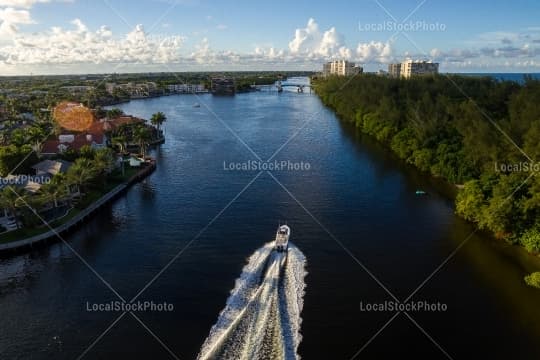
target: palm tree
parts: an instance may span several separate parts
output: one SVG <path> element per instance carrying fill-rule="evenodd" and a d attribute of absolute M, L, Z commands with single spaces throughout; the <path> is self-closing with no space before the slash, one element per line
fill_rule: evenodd
<path fill-rule="evenodd" d="M 41 143 L 44 139 L 45 135 L 45 133 L 42 128 L 35 126 L 32 127 L 27 130 L 27 140 L 32 144 L 32 148 L 38 155 L 41 147 Z"/>
<path fill-rule="evenodd" d="M 113 146 L 115 146 L 119 148 L 119 152 L 121 153 L 125 153 L 127 146 L 127 137 L 123 134 L 121 133 L 112 137 L 112 142 Z"/>
<path fill-rule="evenodd" d="M 86 185 L 96 177 L 97 171 L 96 167 L 93 161 L 85 158 L 78 158 L 68 170 L 66 176 L 69 185 L 76 185 L 79 190 L 83 190 Z"/>
<path fill-rule="evenodd" d="M 160 132 L 160 128 L 163 123 L 167 120 L 166 115 L 162 112 L 158 112 L 154 114 L 153 114 L 151 118 L 151 121 L 152 125 L 156 126 L 158 133 Z"/>
<path fill-rule="evenodd" d="M 135 127 L 133 135 L 134 139 L 138 144 L 143 158 L 146 156 L 146 151 L 148 146 L 151 139 L 151 133 L 147 126 L 142 125 Z"/>
<path fill-rule="evenodd" d="M 114 166 L 114 158 L 113 151 L 109 148 L 97 149 L 94 155 L 94 164 L 98 172 L 102 172 L 107 173 L 111 171 Z"/>
<path fill-rule="evenodd" d="M 94 160 L 93 162 L 97 172 L 102 179 L 104 187 L 106 184 L 107 178 L 107 174 L 111 172 L 114 168 L 115 162 L 113 151 L 109 148 L 104 148 L 96 151 L 94 156 Z"/>
<path fill-rule="evenodd" d="M 39 215 L 39 210 L 42 209 L 45 202 L 44 198 L 39 196 L 35 196 L 33 193 L 25 192 L 19 199 L 19 206 L 21 210 L 21 215 L 23 224 L 28 227 L 35 227 L 41 224 L 43 220 Z"/>
<path fill-rule="evenodd" d="M 114 119 L 119 117 L 124 114 L 122 110 L 117 108 L 112 108 L 114 109 L 107 110 L 106 113 L 106 117 L 109 119 Z"/>
<path fill-rule="evenodd" d="M 69 194 L 67 182 L 65 176 L 62 174 L 58 174 L 53 177 L 51 182 L 42 186 L 39 191 L 40 194 L 45 202 L 52 201 L 55 208 L 58 207 L 58 201 L 67 197 Z"/>
<path fill-rule="evenodd" d="M 14 218 L 18 230 L 20 227 L 20 219 L 18 209 L 20 206 L 20 197 L 16 191 L 13 187 L 8 185 L 9 186 L 4 187 L 0 193 L 0 206 L 5 209 L 8 209 Z"/>

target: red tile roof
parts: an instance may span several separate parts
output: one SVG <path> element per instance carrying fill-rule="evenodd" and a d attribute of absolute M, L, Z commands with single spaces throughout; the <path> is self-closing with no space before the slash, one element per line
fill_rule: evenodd
<path fill-rule="evenodd" d="M 141 119 L 136 117 L 124 115 L 114 119 L 108 121 L 113 128 L 115 128 L 128 124 L 141 123 L 145 121 Z"/>
<path fill-rule="evenodd" d="M 48 140 L 44 142 L 41 152 L 45 154 L 55 154 L 59 152 L 58 145 L 61 143 L 57 140 Z"/>
<path fill-rule="evenodd" d="M 61 142 L 56 139 L 52 140 L 48 140 L 44 142 L 41 152 L 44 154 L 56 154 L 60 152 L 58 147 L 61 144 L 65 145 L 68 149 L 79 151 L 82 147 L 86 145 L 90 146 L 94 143 L 104 145 L 105 137 L 104 133 L 98 134 L 90 134 L 84 133 L 75 135 L 74 141 L 70 142 Z M 87 137 L 87 135 L 92 135 L 91 141 Z"/>
<path fill-rule="evenodd" d="M 144 120 L 133 116 L 124 115 L 117 118 L 109 120 L 103 119 L 99 121 L 94 121 L 89 128 L 84 131 L 77 133 L 73 142 L 61 142 L 57 139 L 51 139 L 44 142 L 42 149 L 42 153 L 47 154 L 55 154 L 59 152 L 58 146 L 63 143 L 68 149 L 72 149 L 78 151 L 84 145 L 90 145 L 94 142 L 97 144 L 104 144 L 105 140 L 105 133 L 126 124 L 144 123 Z M 87 140 L 87 135 L 91 135 L 91 140 Z"/>

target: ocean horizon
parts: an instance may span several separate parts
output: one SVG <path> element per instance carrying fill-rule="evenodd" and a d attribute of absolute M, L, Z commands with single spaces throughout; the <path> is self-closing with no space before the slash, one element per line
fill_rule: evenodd
<path fill-rule="evenodd" d="M 467 76 L 487 77 L 491 77 L 497 80 L 502 81 L 512 81 L 522 83 L 525 81 L 525 77 L 529 76 L 536 80 L 540 80 L 540 73 L 447 73 L 449 74 Z"/>

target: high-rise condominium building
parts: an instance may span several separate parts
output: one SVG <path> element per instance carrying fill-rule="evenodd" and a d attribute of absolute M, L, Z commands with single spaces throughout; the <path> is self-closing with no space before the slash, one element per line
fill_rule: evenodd
<path fill-rule="evenodd" d="M 363 68 L 360 66 L 355 66 L 355 63 L 344 60 L 334 60 L 323 64 L 323 76 L 334 75 L 346 76 L 358 74 L 363 72 Z"/>
<path fill-rule="evenodd" d="M 429 62 L 425 61 L 419 61 L 407 60 L 401 63 L 400 72 L 400 76 L 405 78 L 409 78 L 412 76 L 419 75 L 436 74 L 438 73 L 439 65 L 438 63 Z"/>

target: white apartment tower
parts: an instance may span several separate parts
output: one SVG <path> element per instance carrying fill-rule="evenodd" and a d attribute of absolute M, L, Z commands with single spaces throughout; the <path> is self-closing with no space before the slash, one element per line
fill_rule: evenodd
<path fill-rule="evenodd" d="M 400 68 L 400 76 L 404 78 L 409 78 L 416 75 L 426 75 L 437 74 L 439 69 L 439 64 L 431 62 L 423 61 L 419 61 L 407 60 L 402 62 Z"/>
<path fill-rule="evenodd" d="M 355 66 L 355 63 L 344 60 L 336 60 L 325 63 L 323 66 L 323 76 L 334 75 L 345 76 L 354 75 L 362 72 L 364 70 L 359 66 Z"/>

